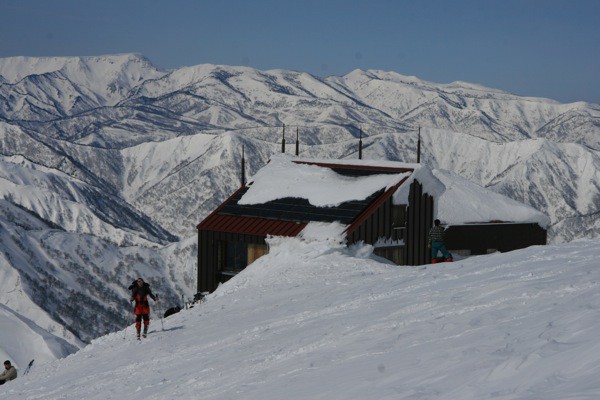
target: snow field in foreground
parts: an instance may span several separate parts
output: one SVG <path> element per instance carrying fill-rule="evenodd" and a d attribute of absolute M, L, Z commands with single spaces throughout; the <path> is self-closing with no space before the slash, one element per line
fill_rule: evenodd
<path fill-rule="evenodd" d="M 149 339 L 136 342 L 133 328 L 102 337 L 70 357 L 35 367 L 30 374 L 0 388 L 0 397 L 14 399 L 413 399 L 600 399 L 600 341 L 597 333 L 600 326 L 600 278 L 598 241 L 581 241 L 559 246 L 539 246 L 508 253 L 473 257 L 458 262 L 416 267 L 394 266 L 369 259 L 369 247 L 345 248 L 338 243 L 299 238 L 290 239 L 272 238 L 270 252 L 212 294 L 203 303 L 165 319 L 163 331 L 160 320 L 152 319 Z"/>

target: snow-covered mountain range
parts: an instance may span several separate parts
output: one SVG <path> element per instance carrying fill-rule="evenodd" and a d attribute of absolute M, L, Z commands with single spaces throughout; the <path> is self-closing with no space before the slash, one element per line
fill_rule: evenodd
<path fill-rule="evenodd" d="M 163 295 L 164 307 L 180 304 L 181 295 L 189 299 L 196 287 L 195 225 L 240 185 L 240 158 L 244 150 L 250 176 L 280 150 L 284 123 L 288 154 L 293 152 L 297 133 L 303 158 L 357 158 L 359 135 L 364 143 L 363 158 L 416 162 L 417 132 L 421 126 L 422 161 L 431 167 L 449 170 L 470 180 L 547 213 L 551 220 L 550 241 L 556 243 L 600 236 L 600 105 L 585 103 L 562 104 L 548 99 L 527 98 L 469 83 L 436 84 L 392 72 L 356 70 L 344 76 L 323 79 L 301 72 L 212 65 L 202 65 L 162 71 L 138 54 L 95 57 L 49 58 L 0 58 L 0 275 L 12 277 L 0 280 L 0 303 L 74 346 L 125 325 L 129 319 L 126 286 L 138 275 L 143 275 Z"/>

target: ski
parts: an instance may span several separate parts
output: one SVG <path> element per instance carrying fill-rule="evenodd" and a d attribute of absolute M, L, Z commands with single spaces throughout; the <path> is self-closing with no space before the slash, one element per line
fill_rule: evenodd
<path fill-rule="evenodd" d="M 27 375 L 29 372 L 34 362 L 33 358 L 30 363 L 28 365 L 23 375 Z"/>

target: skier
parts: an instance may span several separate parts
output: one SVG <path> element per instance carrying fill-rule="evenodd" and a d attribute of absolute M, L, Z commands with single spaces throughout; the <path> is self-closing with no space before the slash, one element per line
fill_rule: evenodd
<path fill-rule="evenodd" d="M 133 292 L 130 298 L 130 302 L 135 301 L 135 307 L 134 312 L 136 316 L 136 321 L 137 339 L 140 340 L 141 322 L 143 318 L 144 325 L 143 338 L 147 337 L 149 322 L 150 307 L 149 306 L 148 297 L 151 297 L 156 303 L 159 299 L 159 296 L 153 294 L 148 283 L 144 282 L 143 278 L 139 278 L 128 288 Z"/>
<path fill-rule="evenodd" d="M 429 232 L 429 246 L 431 249 L 431 253 L 432 263 L 436 263 L 442 260 L 437 259 L 438 251 L 441 251 L 443 256 L 443 260 L 449 262 L 453 261 L 452 255 L 449 253 L 444 244 L 445 229 L 440 225 L 440 220 L 436 219 L 434 222 L 434 226 Z"/>
<path fill-rule="evenodd" d="M 8 360 L 7 359 L 4 363 L 5 370 L 4 372 L 0 374 L 0 385 L 2 385 L 6 382 L 17 378 L 17 371 L 15 367 L 10 364 L 12 363 Z"/>

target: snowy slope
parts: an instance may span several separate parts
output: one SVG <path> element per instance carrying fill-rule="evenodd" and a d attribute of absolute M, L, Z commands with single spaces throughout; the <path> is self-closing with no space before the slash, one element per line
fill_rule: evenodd
<path fill-rule="evenodd" d="M 85 344 L 75 336 L 75 334 L 64 327 L 61 323 L 54 320 L 49 313 L 35 303 L 32 299 L 39 297 L 32 293 L 28 293 L 28 287 L 18 270 L 11 267 L 11 263 L 15 262 L 15 252 L 10 244 L 6 244 L 6 239 L 2 239 L 2 252 L 0 259 L 0 300 L 2 315 L 2 333 L 0 337 L 0 353 L 8 355 L 20 363 L 28 361 L 33 358 L 46 360 L 59 358 L 67 354 L 63 350 L 71 352 Z M 48 343 L 61 343 L 61 349 L 48 348 Z M 7 232 L 6 225 L 0 225 L 2 231 Z M 14 344 L 15 338 L 20 338 L 18 345 Z M 40 341 L 44 344 L 40 347 Z"/>
<path fill-rule="evenodd" d="M 30 212 L 5 201 L 0 201 L 0 303 L 26 319 L 33 321 L 42 329 L 78 346 L 99 336 L 122 328 L 130 317 L 128 285 L 140 275 L 150 283 L 163 300 L 163 309 L 181 304 L 181 297 L 189 298 L 193 295 L 196 284 L 195 256 L 193 252 L 193 241 L 185 241 L 160 248 L 149 248 L 134 246 L 120 247 L 109 241 L 90 235 L 66 232 L 50 225 Z M 0 351 L 11 353 L 11 342 L 0 334 Z"/>
<path fill-rule="evenodd" d="M 0 144 L 4 153 L 0 160 L 0 197 L 16 204 L 63 229 L 69 231 L 95 235 L 122 245 L 133 244 L 164 243 L 175 238 L 118 196 L 122 186 L 121 177 L 121 160 L 117 151 L 101 150 L 99 154 L 88 147 L 61 143 L 51 140 L 45 143 L 35 141 L 20 128 L 0 122 Z"/>
<path fill-rule="evenodd" d="M 11 361 L 15 368 L 21 369 L 27 366 L 31 360 L 43 364 L 66 356 L 78 350 L 78 348 L 53 334 L 39 327 L 34 321 L 27 319 L 0 303 L 0 326 L 2 326 L 2 330 L 0 334 L 3 348 L 0 348 L 0 358 Z"/>
<path fill-rule="evenodd" d="M 382 264 L 368 257 L 370 247 L 346 248 L 334 240 L 322 241 L 308 235 L 303 239 L 271 239 L 271 253 L 219 288 L 205 302 L 166 319 L 163 326 L 154 320 L 149 338 L 137 344 L 131 329 L 101 337 L 79 352 L 64 359 L 33 368 L 30 374 L 0 388 L 0 396 L 15 399 L 164 399 L 187 398 L 218 399 L 412 399 L 417 398 L 468 399 L 597 399 L 600 395 L 597 331 L 600 327 L 600 271 L 597 267 L 599 241 L 580 241 L 558 246 L 535 247 L 508 253 L 475 257 L 452 263 L 416 268 Z"/>
<path fill-rule="evenodd" d="M 172 301 L 193 294 L 196 286 L 196 224 L 240 186 L 240 161 L 244 150 L 247 176 L 252 176 L 281 150 L 282 126 L 285 122 L 286 153 L 293 154 L 298 131 L 302 158 L 357 159 L 359 128 L 362 132 L 365 159 L 416 162 L 417 126 L 422 125 L 422 162 L 433 170 L 446 170 L 536 209 L 550 217 L 549 240 L 553 243 L 600 237 L 600 106 L 586 103 L 561 104 L 551 100 L 521 97 L 471 83 L 438 84 L 390 72 L 357 70 L 345 76 L 320 79 L 305 73 L 279 70 L 261 71 L 244 67 L 203 65 L 162 72 L 138 54 L 91 57 L 0 58 L 0 243 L 4 256 L 0 268 L 19 278 L 28 301 L 46 313 L 33 316 L 10 308 L 72 344 L 75 336 L 85 341 L 122 327 L 127 315 L 114 310 L 124 301 L 123 284 L 139 273 L 152 275 Z M 69 301 L 84 301 L 85 311 L 70 306 Z M 97 317 L 93 324 L 86 322 L 89 315 Z M 99 286 L 90 291 L 83 282 Z M 4 295 L 2 305 L 12 300 Z"/>

